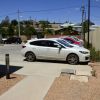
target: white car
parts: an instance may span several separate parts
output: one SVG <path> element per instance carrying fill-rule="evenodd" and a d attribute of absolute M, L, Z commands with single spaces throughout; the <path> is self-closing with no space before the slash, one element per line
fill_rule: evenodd
<path fill-rule="evenodd" d="M 26 57 L 27 61 L 35 61 L 37 59 L 55 60 L 66 61 L 70 64 L 77 64 L 79 62 L 89 62 L 90 60 L 90 51 L 82 47 L 75 47 L 69 44 L 68 44 L 64 41 L 62 40 L 64 39 L 60 39 L 54 38 L 56 39 L 52 38 L 48 38 L 50 39 L 36 39 L 30 40 L 25 44 L 21 47 L 23 47 L 21 51 L 23 56 Z"/>

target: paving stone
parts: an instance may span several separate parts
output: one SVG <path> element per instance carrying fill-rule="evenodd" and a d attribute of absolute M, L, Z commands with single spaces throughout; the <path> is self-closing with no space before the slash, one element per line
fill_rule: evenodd
<path fill-rule="evenodd" d="M 81 75 L 86 76 L 92 76 L 92 75 L 91 71 L 85 70 L 76 70 L 75 76 L 76 75 L 80 75 L 83 76 Z"/>
<path fill-rule="evenodd" d="M 70 80 L 76 80 L 82 82 L 88 82 L 88 77 L 87 76 L 83 76 L 71 75 L 70 78 Z"/>

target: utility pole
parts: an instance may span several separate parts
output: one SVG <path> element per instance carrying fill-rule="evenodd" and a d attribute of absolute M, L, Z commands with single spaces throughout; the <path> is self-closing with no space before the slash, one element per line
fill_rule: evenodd
<path fill-rule="evenodd" d="M 90 28 L 90 0 L 88 0 L 88 41 L 87 46 L 89 49 L 90 44 L 89 46 L 89 40 Z"/>
<path fill-rule="evenodd" d="M 86 11 L 84 11 L 84 23 L 86 20 Z M 85 30 L 84 32 L 84 37 L 83 38 L 85 44 Z"/>
<path fill-rule="evenodd" d="M 84 4 L 84 0 L 82 0 L 82 8 L 81 6 L 82 12 L 82 22 L 81 35 L 81 39 L 85 40 L 84 39 L 84 33 L 85 35 L 84 30 L 84 17 L 85 9 Z"/>
<path fill-rule="evenodd" d="M 18 12 L 18 35 L 20 38 L 20 13 L 19 8 L 17 14 Z"/>

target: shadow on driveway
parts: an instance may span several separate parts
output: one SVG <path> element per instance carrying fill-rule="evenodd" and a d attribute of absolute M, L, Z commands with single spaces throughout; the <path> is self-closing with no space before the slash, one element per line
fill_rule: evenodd
<path fill-rule="evenodd" d="M 6 65 L 0 65 L 0 78 L 6 75 Z M 10 74 L 11 74 L 24 67 L 18 66 L 10 66 L 9 69 Z"/>
<path fill-rule="evenodd" d="M 38 60 L 40 59 L 36 60 L 35 62 L 39 62 L 48 63 L 54 63 L 65 64 L 69 64 L 65 61 L 61 61 L 53 60 Z M 76 65 L 88 65 L 88 62 L 80 62 Z M 24 61 L 27 61 L 25 58 Z M 33 61 L 33 63 L 34 63 L 34 62 Z"/>

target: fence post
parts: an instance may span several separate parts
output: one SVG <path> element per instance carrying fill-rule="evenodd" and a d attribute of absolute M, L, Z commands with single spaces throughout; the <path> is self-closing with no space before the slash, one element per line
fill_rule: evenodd
<path fill-rule="evenodd" d="M 10 79 L 10 75 L 9 64 L 9 54 L 5 54 L 5 58 L 6 68 L 6 79 Z"/>

